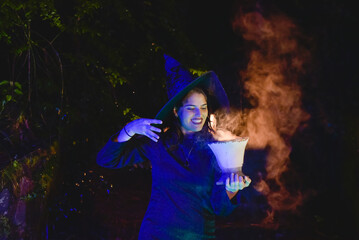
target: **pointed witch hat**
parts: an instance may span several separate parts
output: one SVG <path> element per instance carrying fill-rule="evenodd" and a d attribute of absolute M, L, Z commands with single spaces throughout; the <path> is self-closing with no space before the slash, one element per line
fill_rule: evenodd
<path fill-rule="evenodd" d="M 218 78 L 216 74 L 212 71 L 207 72 L 197 78 L 195 77 L 181 64 L 173 58 L 165 54 L 165 68 L 167 76 L 166 85 L 168 98 L 169 100 L 158 113 L 155 118 L 161 120 L 165 120 L 173 110 L 176 104 L 184 98 L 193 88 L 198 87 L 204 90 L 208 95 L 207 97 L 211 103 L 212 109 L 214 111 L 220 108 L 229 109 L 229 101 L 225 91 Z"/>

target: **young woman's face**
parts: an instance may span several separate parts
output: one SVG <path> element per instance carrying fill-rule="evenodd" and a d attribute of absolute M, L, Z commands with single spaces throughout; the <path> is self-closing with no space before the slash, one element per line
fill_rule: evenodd
<path fill-rule="evenodd" d="M 182 103 L 182 105 L 176 112 L 176 109 L 174 110 L 175 114 L 179 118 L 181 125 L 181 129 L 183 134 L 191 133 L 201 131 L 204 125 L 208 115 L 207 101 L 205 96 L 201 93 L 191 91 L 185 98 Z"/>

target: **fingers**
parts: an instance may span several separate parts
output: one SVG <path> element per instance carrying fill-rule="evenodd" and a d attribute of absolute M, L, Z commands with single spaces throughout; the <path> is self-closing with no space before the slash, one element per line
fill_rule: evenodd
<path fill-rule="evenodd" d="M 229 176 L 226 180 L 226 188 L 230 188 L 230 179 Z"/>
<path fill-rule="evenodd" d="M 150 124 L 162 124 L 162 121 L 157 119 L 150 119 L 142 118 L 140 119 L 135 120 L 129 124 L 127 124 L 131 126 L 131 130 L 134 134 L 138 134 L 143 135 L 149 138 L 153 141 L 157 142 L 159 138 L 159 135 L 155 133 L 160 133 L 161 131 L 161 129 Z"/>
<path fill-rule="evenodd" d="M 231 176 L 226 179 L 226 190 L 235 193 L 233 192 L 237 192 L 240 188 L 239 181 L 239 175 L 237 174 L 232 173 Z"/>
<path fill-rule="evenodd" d="M 236 174 L 232 173 L 231 176 L 226 179 L 226 190 L 227 190 L 231 192 L 236 192 L 239 190 L 241 190 L 249 186 L 251 182 L 251 180 L 249 177 L 245 176 L 239 176 L 239 174 Z"/>
<path fill-rule="evenodd" d="M 229 176 L 226 180 L 226 187 L 225 187 L 227 191 L 232 192 L 234 192 L 239 191 L 235 189 L 232 184 L 233 182 L 230 183 L 230 178 Z"/>
<path fill-rule="evenodd" d="M 240 176 L 238 182 L 239 190 L 240 190 L 244 189 L 245 186 L 244 181 L 242 176 Z"/>
<path fill-rule="evenodd" d="M 145 119 L 147 120 L 149 124 L 162 124 L 162 120 L 154 119 Z"/>
<path fill-rule="evenodd" d="M 235 185 L 238 189 L 242 190 L 244 188 L 241 188 L 242 184 L 242 178 L 243 177 L 239 176 L 239 174 L 234 174 L 236 175 L 235 180 Z"/>
<path fill-rule="evenodd" d="M 151 139 L 152 140 L 156 142 L 158 142 L 159 136 L 160 135 L 158 135 L 153 132 L 149 130 L 147 131 L 146 131 L 144 135 Z"/>
<path fill-rule="evenodd" d="M 149 125 L 148 124 L 149 130 L 147 133 L 147 136 L 152 140 L 156 142 L 158 142 L 159 138 L 159 134 L 158 136 L 155 132 L 160 133 L 161 131 L 161 129 L 151 125 L 150 124 L 162 124 L 162 121 L 157 119 L 147 119 L 147 122 Z"/>
<path fill-rule="evenodd" d="M 150 130 L 152 131 L 159 132 L 160 134 L 161 130 L 161 129 L 158 128 L 153 126 L 150 126 Z"/>
<path fill-rule="evenodd" d="M 152 140 L 156 142 L 158 141 L 159 137 L 159 135 L 154 132 L 160 133 L 162 130 L 159 128 L 155 127 L 151 125 L 147 125 L 147 129 L 148 128 L 146 132 L 146 136 L 148 137 Z M 152 120 L 156 120 L 153 122 L 157 122 L 155 123 L 159 124 L 163 122 L 161 120 L 153 119 L 149 119 L 148 123 L 152 122 Z"/>
<path fill-rule="evenodd" d="M 245 187 L 248 187 L 250 185 L 251 181 L 251 180 L 248 176 L 244 176 L 244 179 Z"/>

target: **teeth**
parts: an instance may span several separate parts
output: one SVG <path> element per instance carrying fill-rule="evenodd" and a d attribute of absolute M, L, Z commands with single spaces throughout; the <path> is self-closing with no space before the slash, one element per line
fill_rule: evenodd
<path fill-rule="evenodd" d="M 199 124 L 203 121 L 200 119 L 193 119 L 192 122 L 198 124 Z"/>

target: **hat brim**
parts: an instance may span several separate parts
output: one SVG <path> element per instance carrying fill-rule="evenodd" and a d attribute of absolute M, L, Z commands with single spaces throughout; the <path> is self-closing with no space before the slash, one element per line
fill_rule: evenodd
<path fill-rule="evenodd" d="M 203 88 L 217 101 L 215 105 L 216 106 L 213 112 L 219 108 L 229 108 L 229 102 L 226 93 L 217 76 L 213 71 L 209 71 L 194 80 L 179 92 L 167 102 L 157 114 L 155 118 L 163 121 L 167 119 L 173 110 L 176 104 L 188 94 L 193 88 L 198 87 Z"/>

